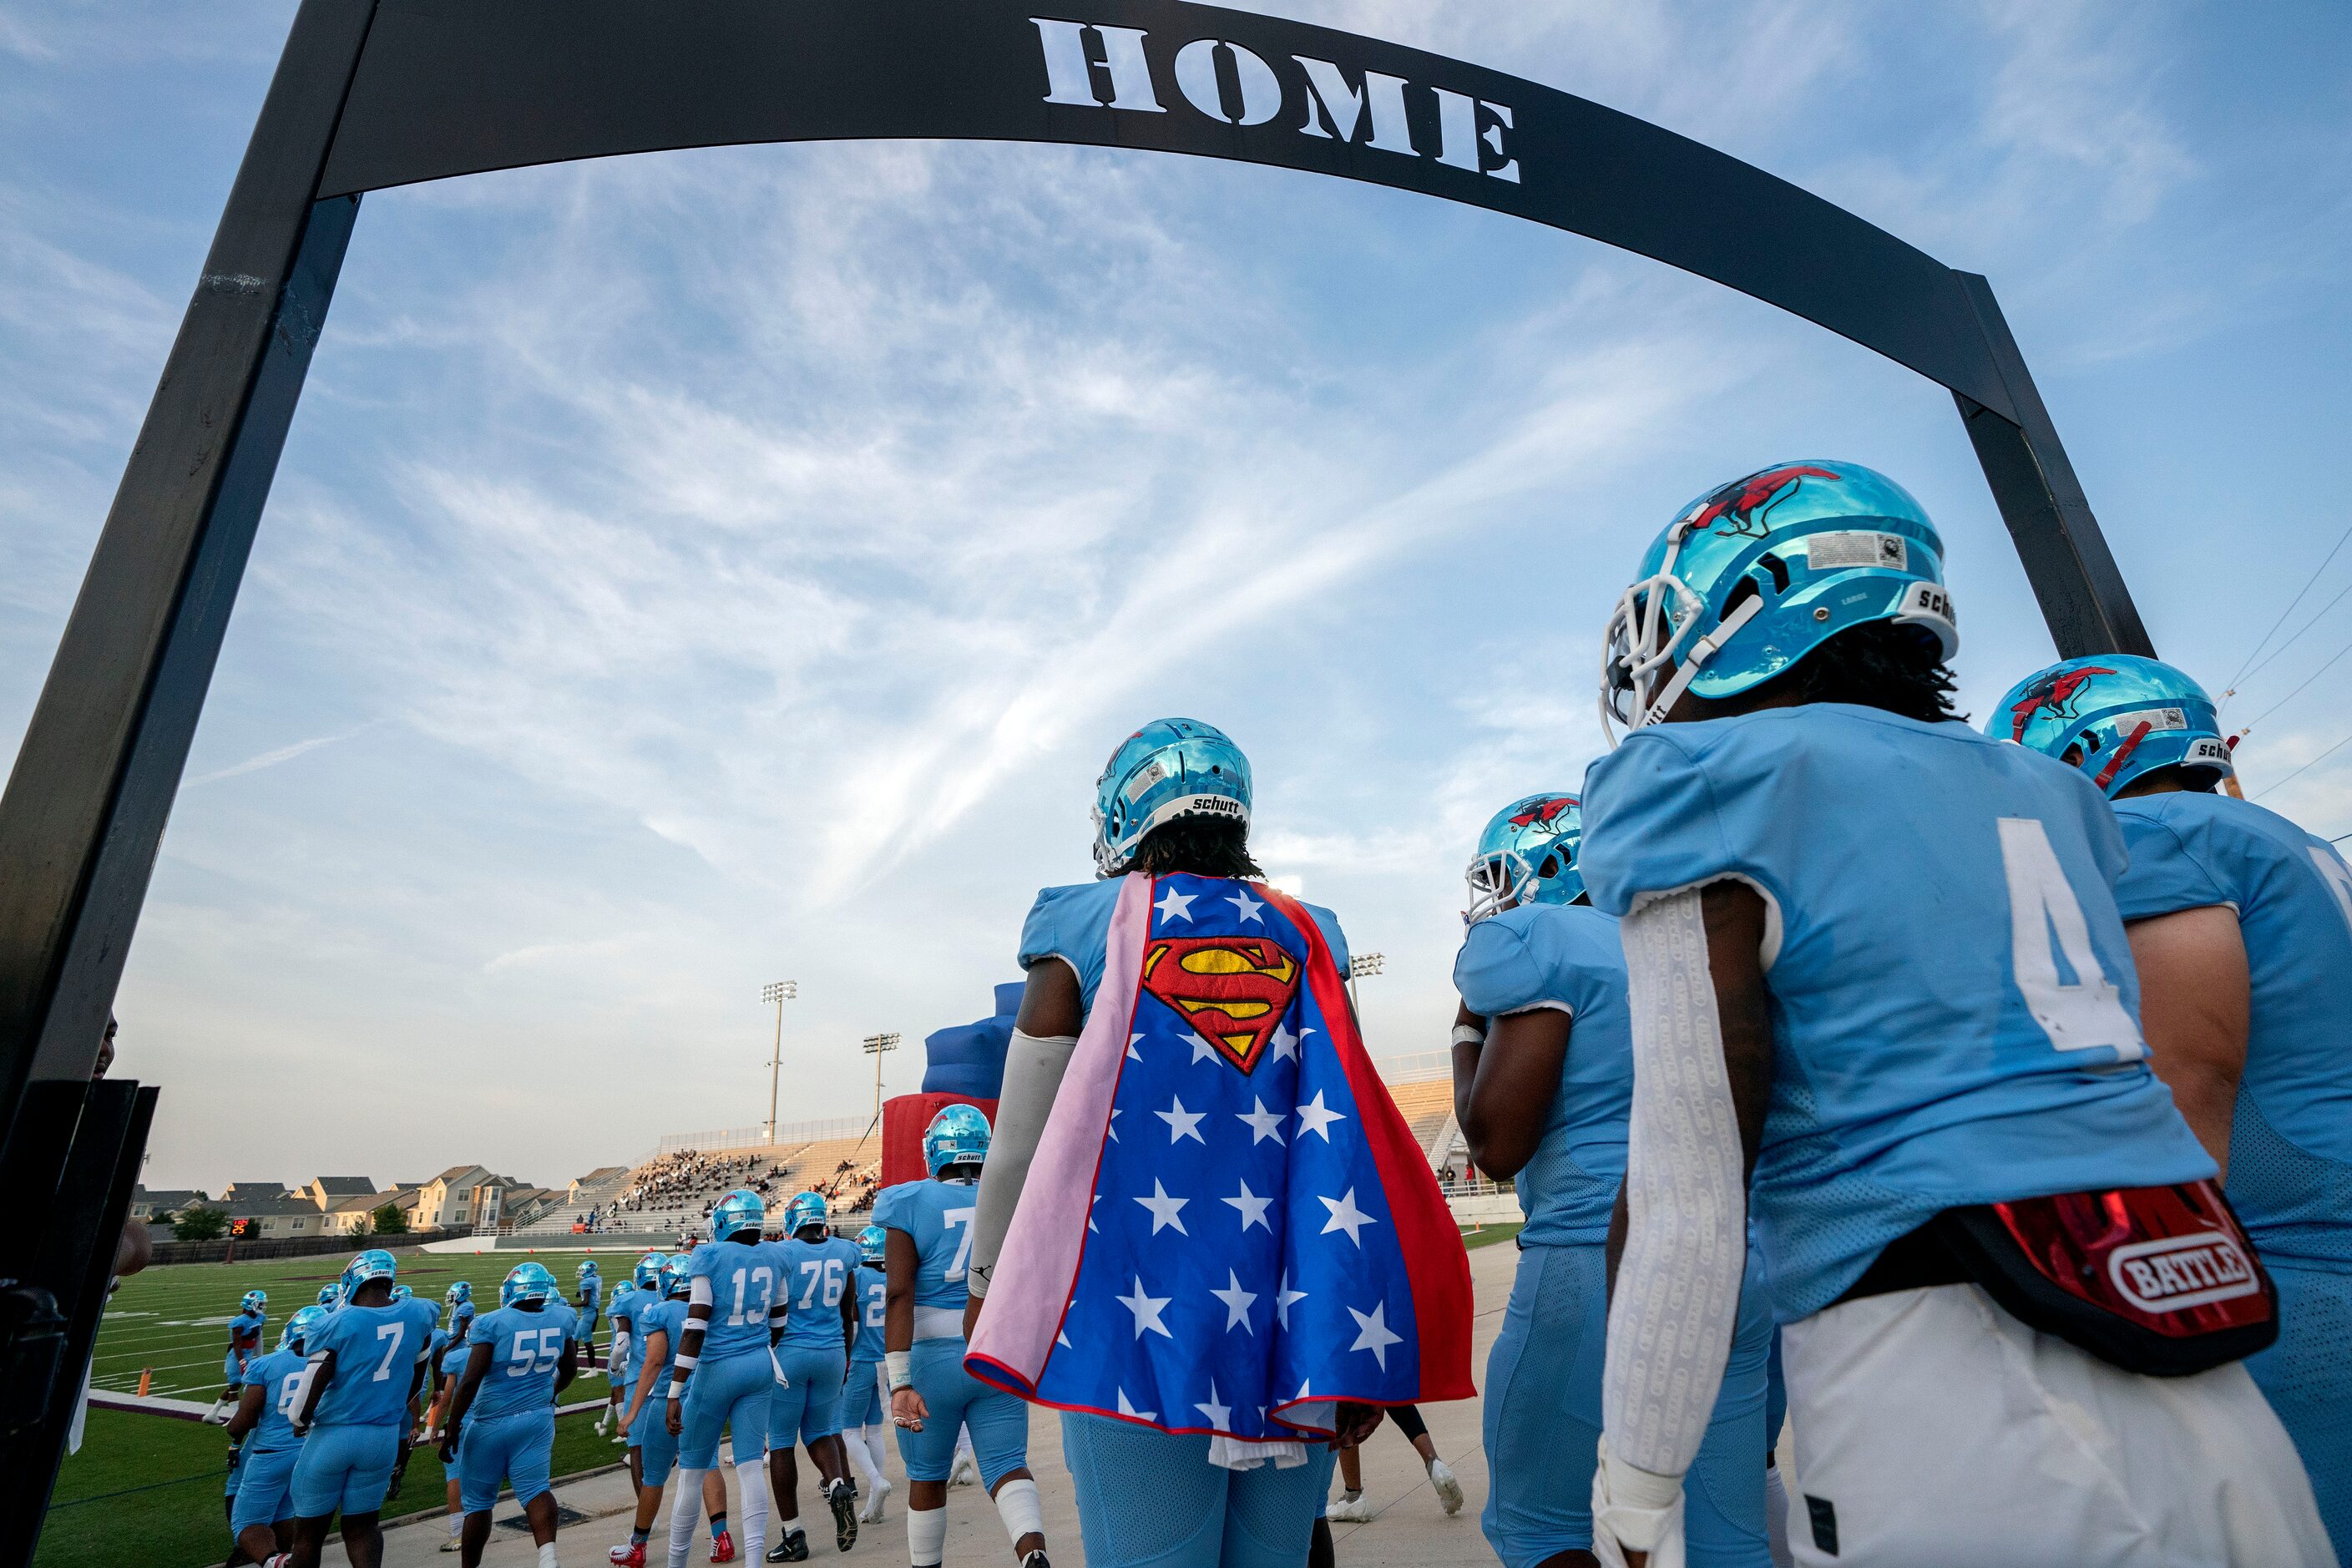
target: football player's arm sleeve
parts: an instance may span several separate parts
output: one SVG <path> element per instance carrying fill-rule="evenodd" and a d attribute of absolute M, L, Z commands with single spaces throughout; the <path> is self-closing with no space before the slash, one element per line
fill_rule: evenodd
<path fill-rule="evenodd" d="M 309 1426 L 319 1399 L 333 1378 L 334 1351 L 330 1348 L 310 1353 L 297 1393 L 291 1424 L 299 1429 Z"/>
<path fill-rule="evenodd" d="M 1628 969 L 1634 1069 L 1625 1184 L 1629 1226 L 1608 1318 L 1601 1479 L 1596 1486 L 1596 1520 L 1627 1548 L 1647 1551 L 1664 1529 L 1716 1405 L 1736 1319 L 1746 1257 L 1743 1147 L 1727 1064 L 1700 890 L 1694 889 L 1648 899 L 1623 921 L 1622 933 Z"/>
<path fill-rule="evenodd" d="M 687 1318 L 681 1329 L 677 1349 L 672 1359 L 670 1397 L 682 1400 L 686 1386 L 698 1359 L 714 1299 L 712 1281 L 709 1275 L 696 1275 L 691 1279 Z"/>
<path fill-rule="evenodd" d="M 1026 1181 L 1026 1177 L 1076 1042 L 1075 1035 L 1036 1038 L 1016 1028 L 1010 1040 L 994 1127 L 977 1194 L 967 1285 L 971 1296 L 983 1298 Z"/>

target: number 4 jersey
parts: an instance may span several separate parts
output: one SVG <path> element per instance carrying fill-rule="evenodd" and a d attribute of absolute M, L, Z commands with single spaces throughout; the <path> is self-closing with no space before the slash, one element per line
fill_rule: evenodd
<path fill-rule="evenodd" d="M 468 1346 L 490 1346 L 492 1362 L 477 1390 L 468 1418 L 479 1422 L 519 1412 L 552 1406 L 555 1379 L 563 1351 L 577 1333 L 574 1310 L 552 1300 L 535 1311 L 508 1305 L 477 1317 L 467 1337 Z"/>
<path fill-rule="evenodd" d="M 1948 1207 L 2073 1192 L 2192 1181 L 2216 1173 L 2147 1063 L 2137 1026 L 2137 984 L 2113 889 L 2126 858 L 2113 814 L 2098 791 L 2073 769 L 1956 722 L 1928 724 L 1849 704 L 1821 704 L 1638 731 L 1587 773 L 1581 867 L 1595 904 L 1622 916 L 1643 898 L 1731 878 L 1752 885 L 1769 903 L 1765 953 L 1774 1049 L 1772 1090 L 1750 1195 L 1779 1321 L 1795 1321 L 1835 1301 L 1887 1243 Z"/>

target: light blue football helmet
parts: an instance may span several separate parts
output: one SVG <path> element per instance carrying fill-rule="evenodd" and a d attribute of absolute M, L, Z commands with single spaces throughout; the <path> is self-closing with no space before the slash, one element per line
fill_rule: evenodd
<path fill-rule="evenodd" d="M 257 1289 L 246 1291 L 240 1300 L 240 1311 L 259 1311 L 266 1310 L 268 1300 L 267 1292 Z"/>
<path fill-rule="evenodd" d="M 511 1268 L 500 1286 L 500 1303 L 502 1307 L 528 1301 L 546 1302 L 557 1293 L 557 1284 L 551 1271 L 536 1261 L 527 1261 Z"/>
<path fill-rule="evenodd" d="M 738 1188 L 727 1194 L 714 1205 L 711 1216 L 711 1234 L 714 1240 L 724 1240 L 742 1230 L 759 1231 L 764 1226 L 765 1212 L 764 1201 L 756 1191 Z"/>
<path fill-rule="evenodd" d="M 667 1300 L 685 1297 L 690 1294 L 691 1279 L 688 1267 L 689 1259 L 682 1254 L 667 1258 L 661 1267 L 658 1286 L 660 1299 Z"/>
<path fill-rule="evenodd" d="M 411 1300 L 414 1295 L 413 1289 L 407 1284 L 395 1284 L 392 1292 L 392 1300 L 398 1301 Z"/>
<path fill-rule="evenodd" d="M 1176 717 L 1150 721 L 1118 744 L 1098 777 L 1095 807 L 1093 854 L 1099 876 L 1108 877 L 1131 858 L 1143 837 L 1157 826 L 1187 816 L 1214 816 L 1240 822 L 1245 828 L 1250 819 L 1252 788 L 1249 763 L 1240 749 L 1214 726 Z"/>
<path fill-rule="evenodd" d="M 1941 537 L 1916 501 L 1895 482 L 1861 465 L 1824 459 L 1782 463 L 1718 488 L 1689 504 L 1645 552 L 1637 579 L 1625 592 L 1605 628 L 1601 708 L 1604 734 L 1615 744 L 1614 724 L 1634 729 L 1659 721 L 1686 689 L 1709 700 L 1735 696 L 1783 673 L 1830 637 L 1853 626 L 1879 619 L 1916 626 L 1936 637 L 1947 659 L 1957 652 L 1958 640 L 1951 601 L 1943 583 Z"/>
<path fill-rule="evenodd" d="M 1581 836 L 1580 799 L 1572 795 L 1552 793 L 1527 796 L 1503 808 L 1486 825 L 1465 874 L 1470 901 L 1464 919 L 1470 925 L 1519 904 L 1570 904 L 1584 893 L 1584 881 L 1576 863 Z"/>
<path fill-rule="evenodd" d="M 283 1349 L 294 1348 L 303 1341 L 310 1331 L 330 1316 L 329 1310 L 321 1306 L 312 1305 L 299 1309 L 289 1316 L 281 1332 L 278 1348 Z"/>
<path fill-rule="evenodd" d="M 811 1226 L 827 1226 L 829 1219 L 828 1206 L 824 1195 L 813 1190 L 797 1193 L 787 1202 L 783 1213 L 782 1232 L 787 1237 L 796 1236 L 802 1229 Z"/>
<path fill-rule="evenodd" d="M 346 1265 L 339 1282 L 339 1299 L 343 1301 L 351 1301 L 361 1285 L 375 1279 L 392 1280 L 396 1273 L 396 1261 L 390 1251 L 380 1248 L 373 1248 L 360 1252 Z"/>
<path fill-rule="evenodd" d="M 991 1140 L 991 1127 L 984 1114 L 975 1107 L 966 1104 L 952 1104 L 938 1112 L 926 1129 L 921 1142 L 927 1172 L 936 1180 L 943 1170 L 956 1164 L 984 1164 Z"/>
<path fill-rule="evenodd" d="M 593 1258 L 583 1261 L 577 1268 L 576 1276 L 579 1279 L 583 1280 L 599 1275 L 598 1265 Z"/>
<path fill-rule="evenodd" d="M 636 1287 L 649 1290 L 657 1289 L 662 1268 L 668 1260 L 668 1254 L 659 1251 L 651 1251 L 643 1256 L 635 1267 L 633 1273 L 633 1282 Z"/>
<path fill-rule="evenodd" d="M 2100 655 L 2067 660 L 2043 669 L 2014 687 L 1996 706 L 1986 726 L 1987 733 L 2019 743 L 2076 766 L 2112 799 L 2134 780 L 2160 767 L 2178 766 L 2210 773 L 2215 783 L 2235 775 L 2231 751 L 2221 733 L 2215 706 L 2202 688 L 2185 673 L 2158 660 L 2126 655 Z"/>
<path fill-rule="evenodd" d="M 856 1239 L 862 1263 L 871 1265 L 881 1265 L 887 1262 L 887 1230 L 877 1225 L 868 1225 L 860 1231 Z"/>
<path fill-rule="evenodd" d="M 458 1279 L 451 1284 L 445 1292 L 445 1302 L 453 1305 L 459 1303 L 471 1303 L 472 1294 L 470 1283 L 463 1279 Z"/>

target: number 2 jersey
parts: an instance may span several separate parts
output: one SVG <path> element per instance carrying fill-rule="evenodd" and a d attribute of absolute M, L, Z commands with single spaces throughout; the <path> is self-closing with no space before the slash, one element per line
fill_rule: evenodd
<path fill-rule="evenodd" d="M 858 1328 L 851 1352 L 852 1360 L 879 1362 L 885 1358 L 884 1333 L 887 1290 L 886 1272 L 883 1268 L 861 1266 L 851 1279 L 859 1304 Z"/>
<path fill-rule="evenodd" d="M 780 1244 L 762 1240 L 749 1245 L 730 1239 L 701 1243 L 691 1253 L 687 1269 L 698 1298 L 707 1291 L 711 1310 L 697 1359 L 704 1363 L 768 1351 L 771 1315 L 784 1288 L 784 1265 Z"/>
<path fill-rule="evenodd" d="M 822 1242 L 809 1243 L 793 1237 L 777 1244 L 783 1268 L 783 1290 L 789 1300 L 789 1312 L 779 1344 L 812 1349 L 842 1349 L 845 1341 L 841 1303 L 860 1265 L 860 1256 L 855 1242 L 829 1235 Z"/>
<path fill-rule="evenodd" d="M 968 1300 L 967 1276 L 977 1191 L 975 1184 L 930 1180 L 905 1183 L 883 1190 L 874 1210 L 874 1224 L 908 1235 L 919 1256 L 914 1300 L 918 1309 L 940 1309 L 961 1315 Z M 919 1321 L 915 1338 L 946 1337 L 924 1332 Z M 959 1315 L 954 1334 L 962 1332 Z"/>
<path fill-rule="evenodd" d="M 467 1417 L 478 1422 L 523 1411 L 552 1407 L 556 1375 L 563 1351 L 576 1338 L 577 1320 L 571 1307 L 551 1300 L 536 1311 L 516 1306 L 504 1306 L 477 1318 L 468 1333 L 467 1346 L 489 1346 L 492 1360 L 476 1392 Z"/>
<path fill-rule="evenodd" d="M 1885 1245 L 1944 1208 L 2054 1194 L 2200 1180 L 2216 1173 L 2148 1066 L 2137 1029 L 2137 983 L 2113 889 L 2126 859 L 2114 815 L 2096 788 L 2072 768 L 1955 722 L 1924 723 L 1861 706 L 1818 704 L 1638 731 L 1587 773 L 1581 868 L 1595 905 L 1622 917 L 1642 898 L 1733 878 L 1755 888 L 1769 904 L 1765 952 L 1774 1058 L 1771 1090 L 1749 1201 L 1780 1322 L 1797 1321 L 1835 1301 Z"/>
<path fill-rule="evenodd" d="M 2127 921 L 2200 907 L 2228 905 L 2238 913 L 2251 982 L 2250 1035 L 2232 1123 L 2227 1195 L 2263 1255 L 2341 1271 L 2352 1271 L 2352 1016 L 2346 1000 L 2352 979 L 2352 872 L 2330 845 L 2256 804 L 2217 795 L 2172 793 L 2116 801 L 2114 807 L 2132 859 L 2117 889 L 2122 915 Z"/>

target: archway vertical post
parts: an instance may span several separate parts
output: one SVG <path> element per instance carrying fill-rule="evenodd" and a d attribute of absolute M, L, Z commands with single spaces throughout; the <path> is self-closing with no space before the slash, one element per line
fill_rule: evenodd
<path fill-rule="evenodd" d="M 243 573 L 359 207 L 358 196 L 314 199 L 376 0 L 305 0 L 293 24 L 202 272 L 103 528 L 0 804 L 0 1184 L 16 1200 L 5 1273 L 21 1305 L 44 1291 L 64 1321 L 52 1354 L 44 1351 L 38 1415 L 0 1436 L 0 1475 L 26 1481 L 0 1551 L 0 1568 L 28 1563 L 101 1306 L 114 1244 L 142 1155 L 153 1095 L 123 1082 L 92 1083 L 110 1009 Z"/>

